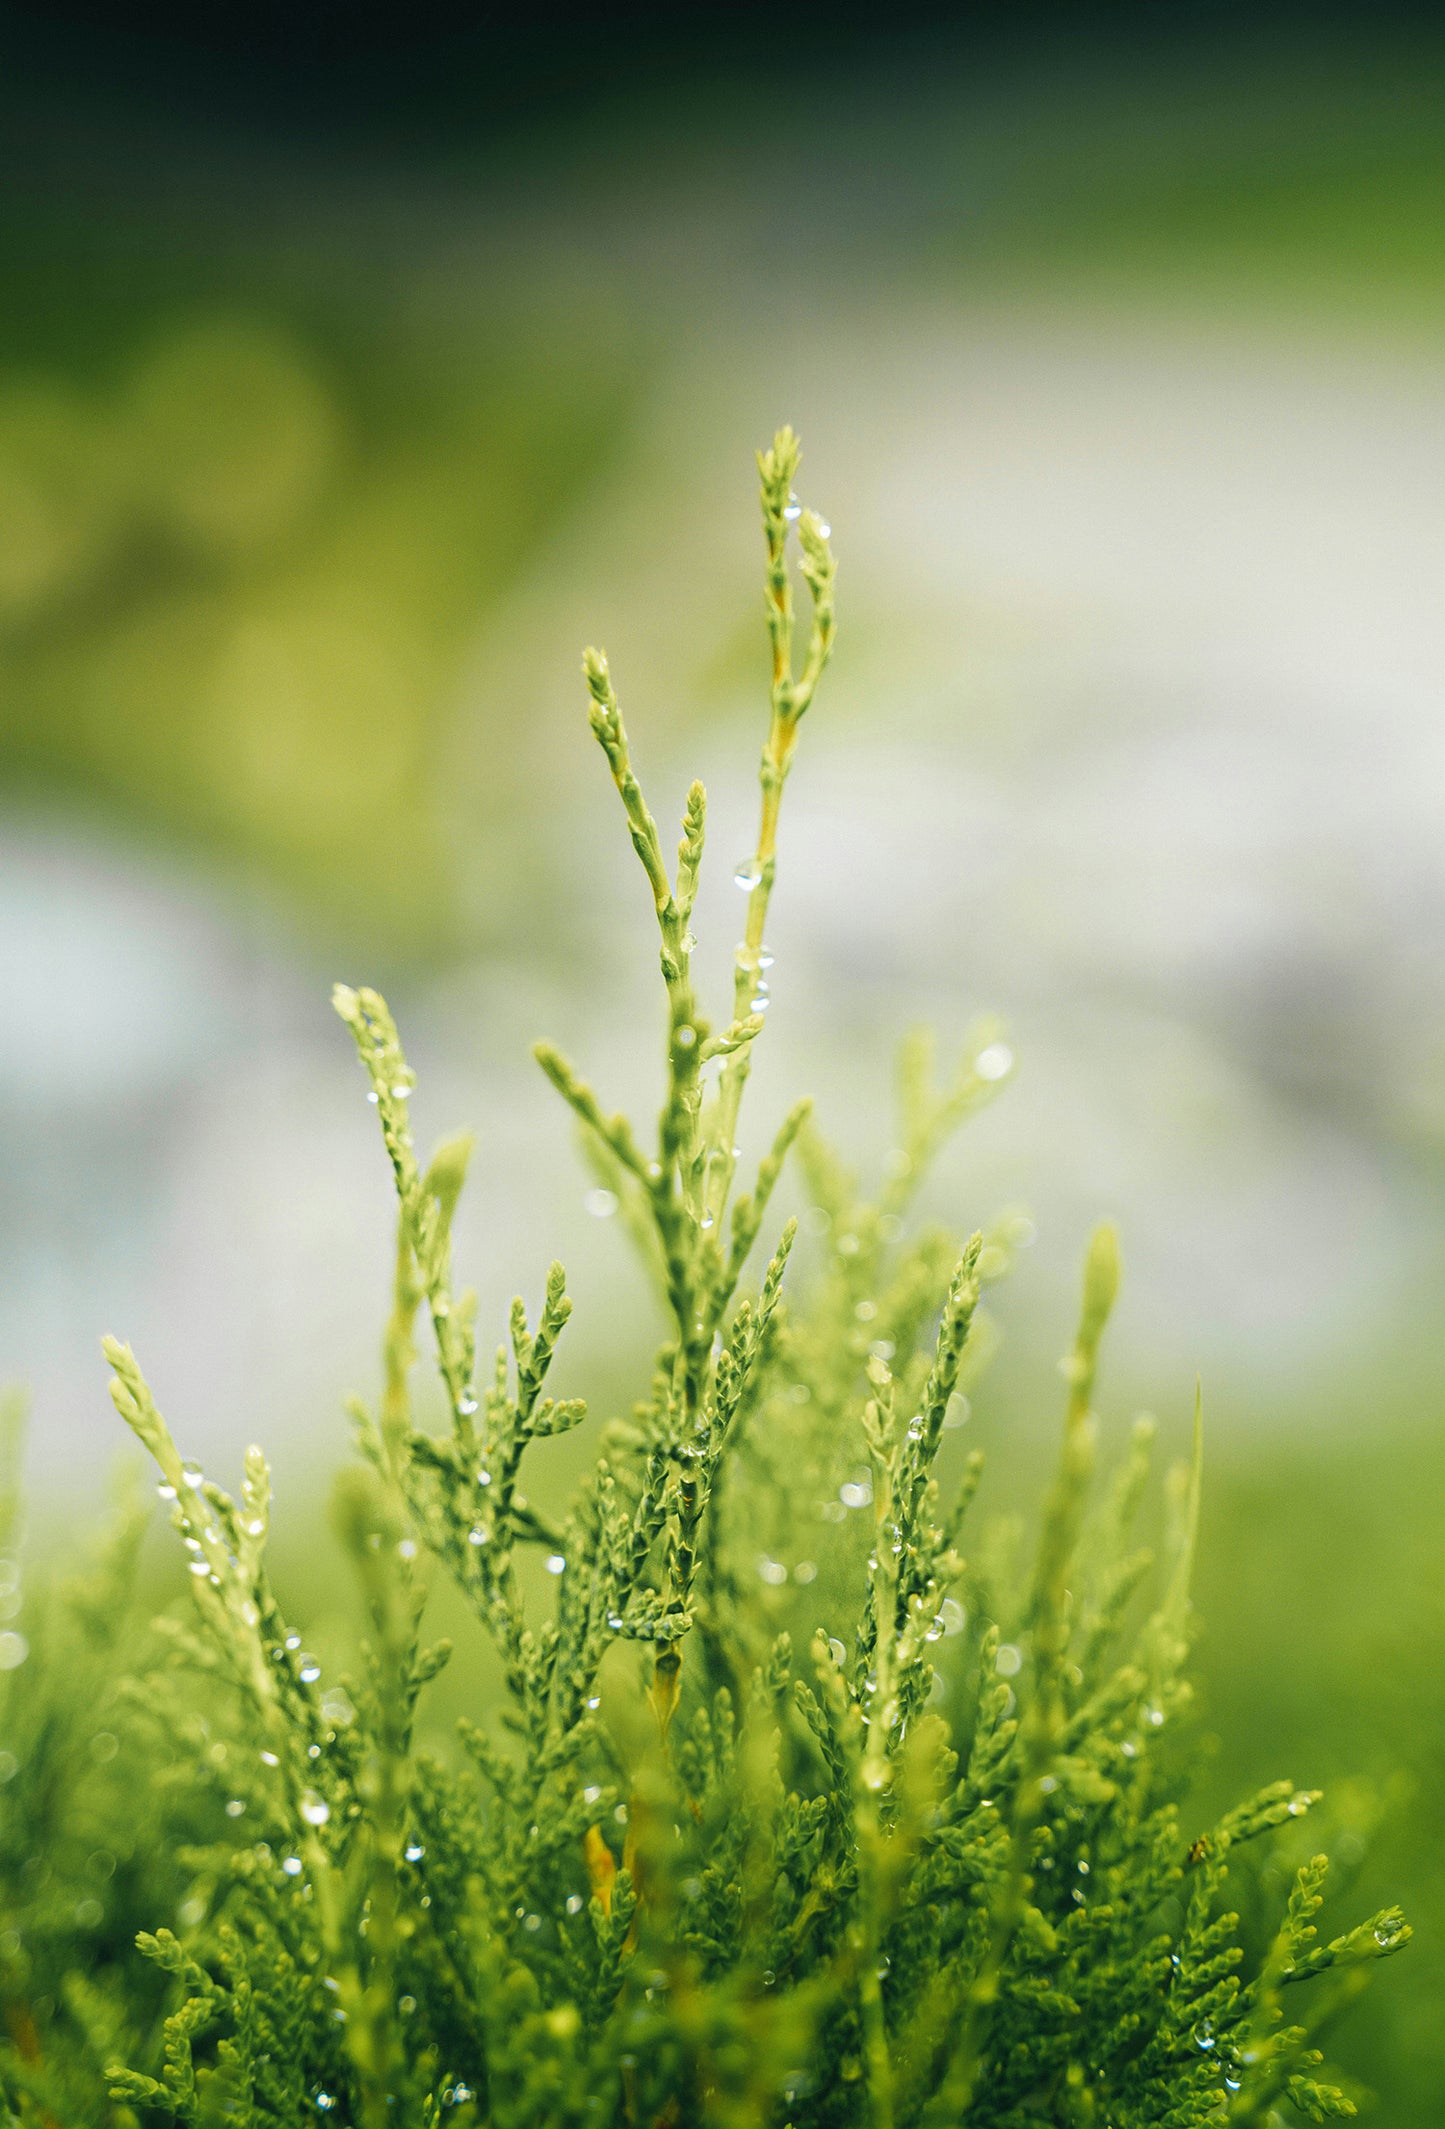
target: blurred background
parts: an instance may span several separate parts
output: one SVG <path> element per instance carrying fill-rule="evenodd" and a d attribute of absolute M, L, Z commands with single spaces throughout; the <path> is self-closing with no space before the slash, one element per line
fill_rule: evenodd
<path fill-rule="evenodd" d="M 1421 1941 L 1355 2016 L 1350 2051 L 1401 2126 L 1440 2119 L 1445 1971 L 1445 1606 L 1440 1305 L 1445 1236 L 1445 41 L 1406 9 L 1063 8 L 592 13 L 239 9 L 210 19 L 58 0 L 0 14 L 0 997 L 0 1371 L 31 1386 L 35 1541 L 61 1540 L 98 1512 L 120 1446 L 96 1347 L 103 1329 L 133 1341 L 185 1446 L 226 1480 L 252 1437 L 275 1456 L 287 1543 L 304 1550 L 344 1434 L 341 1395 L 372 1384 L 389 1264 L 390 1187 L 349 1043 L 326 1003 L 333 978 L 383 986 L 410 1038 L 422 1137 L 474 1122 L 482 1142 L 460 1247 L 489 1325 L 562 1254 L 578 1301 L 568 1371 L 629 1401 L 657 1325 L 620 1240 L 583 1207 L 588 1181 L 528 1045 L 546 1033 L 578 1059 L 610 1106 L 653 1102 L 661 1027 L 645 900 L 582 709 L 580 646 L 607 645 L 653 810 L 672 819 L 694 773 L 710 786 L 713 869 L 696 925 L 720 997 L 739 918 L 732 864 L 750 850 L 766 685 L 752 452 L 786 419 L 804 435 L 803 495 L 832 520 L 840 565 L 840 649 L 789 789 L 772 926 L 774 1002 L 750 1102 L 758 1140 L 800 1088 L 864 1165 L 885 1155 L 895 1039 L 920 1017 L 954 1041 L 984 1008 L 1008 1020 L 1017 1080 L 940 1170 L 932 1209 L 962 1225 L 1026 1204 L 1039 1239 L 998 1310 L 1005 1336 L 977 1421 L 1004 1466 L 1029 1467 L 1050 1430 L 1082 1239 L 1102 1212 L 1121 1220 L 1131 1275 L 1110 1362 L 1114 1422 L 1146 1402 L 1179 1446 L 1200 1372 L 1210 1433 L 1201 1656 L 1215 1795 L 1281 1773 L 1384 1802 L 1369 1882 L 1411 1908 Z"/>

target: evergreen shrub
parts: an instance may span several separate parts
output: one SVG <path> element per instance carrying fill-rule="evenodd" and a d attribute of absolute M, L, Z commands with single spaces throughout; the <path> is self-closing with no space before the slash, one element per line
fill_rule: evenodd
<path fill-rule="evenodd" d="M 548 1046 L 538 1059 L 583 1128 L 591 1162 L 665 1298 L 669 1330 L 634 1409 L 602 1424 L 547 1383 L 571 1307 L 558 1264 L 534 1320 L 518 1301 L 495 1359 L 478 1358 L 475 1298 L 453 1282 L 451 1232 L 472 1142 L 453 1138 L 423 1163 L 409 1127 L 413 1075 L 382 997 L 339 987 L 397 1187 L 395 1282 L 377 1401 L 352 1407 L 359 1455 L 337 1484 L 333 1516 L 354 1564 L 365 1651 L 355 1676 L 325 1676 L 268 1577 L 269 1477 L 254 1448 L 235 1496 L 183 1458 L 129 1347 L 106 1340 L 115 1406 L 152 1456 L 191 1575 L 192 1612 L 148 1627 L 133 1614 L 141 1511 L 131 1506 L 88 1580 L 19 1606 L 18 1568 L 7 1561 L 0 1800 L 0 2087 L 10 2125 L 158 2124 L 550 2129 L 1235 2129 L 1352 2114 L 1355 2101 L 1315 2038 L 1409 1931 L 1397 1909 L 1321 1932 L 1327 1858 L 1302 1859 L 1262 1934 L 1250 1853 L 1290 1839 L 1316 1795 L 1280 1781 L 1203 1827 L 1188 1818 L 1190 1575 L 1200 1492 L 1199 1447 L 1167 1480 L 1162 1557 L 1137 1544 L 1152 1430 L 1141 1421 L 1096 1489 L 1096 1366 L 1120 1271 L 1113 1230 L 1094 1234 L 1065 1378 L 1062 1448 L 1029 1575 L 964 1536 L 982 1465 L 954 1440 L 984 1351 L 980 1296 L 1010 1266 L 1018 1222 L 959 1241 L 910 1217 L 917 1185 L 945 1137 L 999 1090 L 1012 1061 L 996 1027 L 983 1027 L 941 1083 L 924 1042 L 905 1049 L 898 1147 L 879 1192 L 865 1196 L 797 1105 L 744 1189 L 735 1130 L 768 1000 L 766 929 L 784 781 L 834 642 L 834 564 L 827 527 L 793 498 L 798 444 L 786 429 L 760 457 L 772 685 L 756 851 L 736 875 L 747 901 L 729 1018 L 707 1022 L 691 976 L 705 793 L 692 786 L 673 867 L 638 783 L 605 658 L 585 655 L 591 725 L 617 788 L 657 922 L 666 1009 L 666 1093 L 649 1143 Z M 427 1573 L 449 1576 L 500 1658 L 505 1703 L 464 1723 L 454 1754 L 418 1747 L 418 1702 L 450 1653 L 422 1638 Z M 523 1492 L 529 1445 L 586 1425 L 596 1430 L 592 1467 L 562 1513 Z M 768 1210 L 790 1153 L 807 1188 L 806 1248 Z M 449 1415 L 439 1434 L 413 1417 L 421 1325 Z M 795 650 L 794 564 L 809 607 Z"/>

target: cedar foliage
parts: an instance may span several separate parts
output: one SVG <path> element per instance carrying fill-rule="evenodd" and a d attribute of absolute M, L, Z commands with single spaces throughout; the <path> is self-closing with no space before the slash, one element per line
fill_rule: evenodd
<path fill-rule="evenodd" d="M 1200 1448 L 1167 1482 L 1167 1537 L 1158 1566 L 1132 1535 L 1148 1483 L 1151 1427 L 1142 1421 L 1096 1490 L 1096 1364 L 1120 1275 L 1113 1230 L 1094 1234 L 1066 1379 L 1061 1458 L 1023 1587 L 963 1548 L 981 1462 L 950 1447 L 985 1347 L 980 1295 L 1010 1265 L 1018 1222 L 961 1241 L 910 1221 L 912 1197 L 938 1147 L 1008 1076 L 1009 1051 L 987 1026 L 940 1084 L 926 1042 L 905 1049 L 898 1150 L 869 1198 L 795 1107 L 746 1191 L 738 1189 L 735 1126 L 768 1002 L 765 933 L 784 783 L 834 641 L 829 529 L 793 497 L 799 447 L 786 429 L 760 458 L 772 688 L 756 854 L 737 873 L 748 905 L 728 1021 L 706 1022 L 690 974 L 706 797 L 693 785 L 673 868 L 639 786 L 605 658 L 586 653 L 590 722 L 617 788 L 655 912 L 667 1014 L 666 1093 L 651 1147 L 548 1045 L 538 1060 L 580 1121 L 604 1204 L 617 1205 L 665 1299 L 670 1330 L 634 1411 L 598 1428 L 593 1465 L 560 1516 L 521 1490 L 529 1444 L 591 1423 L 584 1402 L 547 1393 L 571 1305 L 557 1264 L 534 1322 L 519 1301 L 492 1361 L 478 1355 L 475 1297 L 453 1282 L 451 1232 L 472 1142 L 453 1138 L 423 1164 L 409 1126 L 412 1075 L 386 1003 L 370 989 L 336 991 L 375 1106 L 400 1210 L 380 1395 L 352 1408 L 359 1454 L 336 1488 L 334 1519 L 354 1563 L 366 1639 L 357 1676 L 328 1679 L 281 1608 L 268 1573 L 269 1474 L 254 1448 L 235 1497 L 183 1458 L 128 1347 L 106 1340 L 115 1406 L 152 1456 L 192 1576 L 193 1616 L 146 1629 L 129 1615 L 141 1518 L 132 1506 L 89 1582 L 53 1595 L 10 1650 L 3 1688 L 0 2090 L 10 2125 L 491 2125 L 503 2129 L 1246 2129 L 1355 2111 L 1314 2036 L 1409 1932 L 1397 1909 L 1321 1937 L 1325 1858 L 1305 1861 L 1264 1943 L 1248 1954 L 1230 1897 L 1244 1855 L 1311 1809 L 1315 1795 L 1278 1782 L 1201 1832 L 1189 1828 L 1180 1773 Z M 505 1704 L 464 1725 L 452 1757 L 418 1749 L 417 1704 L 449 1652 L 422 1639 L 428 1562 L 452 1579 L 501 1659 Z M 793 1276 L 794 1223 L 769 1223 L 770 1198 L 791 1150 L 807 1184 L 810 1270 Z M 448 1413 L 440 1434 L 417 1425 L 411 1391 L 424 1331 Z M 793 561 L 809 600 L 805 632 L 793 612 Z"/>

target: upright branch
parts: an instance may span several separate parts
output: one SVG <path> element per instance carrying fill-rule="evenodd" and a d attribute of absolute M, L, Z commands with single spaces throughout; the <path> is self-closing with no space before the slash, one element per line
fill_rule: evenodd
<path fill-rule="evenodd" d="M 756 850 L 736 874 L 748 897 L 744 934 L 735 954 L 734 1021 L 767 1009 L 765 927 L 775 873 L 777 830 L 783 790 L 795 749 L 799 725 L 811 704 L 833 647 L 835 562 L 829 543 L 830 529 L 817 514 L 800 506 L 792 487 L 802 452 L 792 428 L 784 427 L 758 459 L 767 559 L 765 602 L 771 654 L 770 723 L 760 762 L 761 808 Z M 735 1163 L 734 1135 L 751 1056 L 742 1046 L 725 1062 L 707 1134 L 710 1163 L 708 1202 L 715 1219 L 721 1219 L 731 1185 Z M 801 571 L 812 602 L 811 626 L 801 674 L 795 674 L 793 593 L 788 570 L 788 532 L 796 529 Z"/>
<path fill-rule="evenodd" d="M 985 2041 L 1010 1946 L 1027 1909 L 1035 1831 L 1040 1822 L 1066 1720 L 1065 1666 L 1070 1630 L 1068 1575 L 1077 1549 L 1092 1468 L 1097 1427 L 1092 1401 L 1101 1339 L 1119 1290 L 1120 1262 L 1116 1230 L 1103 1223 L 1092 1236 L 1086 1261 L 1079 1324 L 1072 1350 L 1061 1364 L 1068 1386 L 1060 1462 L 1040 1536 L 1029 1609 L 1033 1659 L 1033 1689 L 1018 1732 L 1018 1769 L 1007 1866 L 995 1895 L 983 1959 L 966 1996 L 956 2044 L 929 2117 L 929 2129 L 963 2119 L 972 2103 L 984 2057 Z"/>
<path fill-rule="evenodd" d="M 765 603 L 771 651 L 770 723 L 761 761 L 762 811 L 756 852 L 737 875 L 749 895 L 744 937 L 735 959 L 733 1014 L 728 1025 L 714 1032 L 700 1014 L 691 976 L 692 917 L 705 834 L 706 799 L 700 783 L 689 789 L 673 878 L 632 761 L 629 742 L 606 657 L 594 648 L 583 654 L 591 729 L 604 752 L 649 889 L 660 934 L 660 962 L 668 1003 L 668 1080 L 654 1156 L 645 1156 L 624 1118 L 606 1117 L 591 1090 L 550 1045 L 538 1045 L 538 1060 L 582 1121 L 599 1156 L 623 1184 L 640 1192 L 660 1248 L 667 1301 L 676 1326 L 678 1402 L 688 1424 L 696 1423 L 705 1393 L 709 1352 L 784 1158 L 807 1112 L 801 1103 L 786 1121 L 754 1191 L 734 1208 L 731 1243 L 725 1250 L 720 1235 L 736 1169 L 735 1135 L 751 1045 L 761 1030 L 768 999 L 764 927 L 775 868 L 779 806 L 800 723 L 813 698 L 834 641 L 834 564 L 825 523 L 798 503 L 791 487 L 801 455 L 794 432 L 784 428 L 758 460 L 767 554 Z M 789 533 L 795 531 L 813 618 L 801 673 L 795 672 L 793 599 L 789 573 Z M 715 1061 L 721 1067 L 716 1095 L 704 1110 L 704 1072 Z"/>
<path fill-rule="evenodd" d="M 779 807 L 801 720 L 811 703 L 834 642 L 834 566 L 825 523 L 797 502 L 792 485 L 799 461 L 798 439 L 786 428 L 758 458 L 767 553 L 765 603 L 771 652 L 770 722 L 761 762 L 762 811 L 756 852 L 737 875 L 749 895 L 745 932 L 735 958 L 733 1018 L 715 1033 L 701 1014 L 691 975 L 692 915 L 705 836 L 706 795 L 698 782 L 689 789 L 674 875 L 632 762 L 629 740 L 605 655 L 590 647 L 583 656 L 591 729 L 606 758 L 647 883 L 660 936 L 660 964 L 668 1006 L 667 1083 L 653 1154 L 645 1153 L 626 1118 L 606 1115 L 591 1088 L 550 1044 L 537 1045 L 538 1061 L 582 1122 L 600 1168 L 643 1209 L 653 1237 L 674 1332 L 663 1431 L 669 1540 L 658 1606 L 662 1616 L 687 1620 L 698 1535 L 726 1432 L 720 1413 L 741 1394 L 740 1353 L 756 1362 L 758 1341 L 725 1340 L 725 1319 L 788 1151 L 809 1113 L 806 1101 L 793 1107 L 760 1167 L 754 1188 L 733 1204 L 730 1240 L 721 1234 L 736 1170 L 735 1134 L 751 1049 L 768 1003 L 764 927 L 775 868 Z M 813 617 L 801 671 L 795 670 L 793 597 L 789 574 L 789 535 L 794 530 Z M 676 1700 L 676 1637 L 667 1636 L 660 1647 L 654 1696 L 665 1728 Z M 719 1064 L 717 1091 L 705 1106 L 704 1072 Z M 733 1371 L 725 1389 L 720 1351 Z"/>

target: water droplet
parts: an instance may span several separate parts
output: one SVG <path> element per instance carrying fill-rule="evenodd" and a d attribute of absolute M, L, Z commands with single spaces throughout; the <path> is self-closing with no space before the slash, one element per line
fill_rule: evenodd
<path fill-rule="evenodd" d="M 480 1547 L 490 1542 L 490 1532 L 483 1526 L 479 1524 L 472 1527 L 468 1534 L 468 1543 L 474 1547 Z"/>
<path fill-rule="evenodd" d="M 768 1011 L 771 1001 L 766 983 L 760 981 L 754 993 L 749 1002 L 750 1011 L 755 1014 L 764 1014 Z"/>
<path fill-rule="evenodd" d="M 318 2111 L 326 2112 L 333 2108 L 336 2102 L 331 2094 L 321 2091 L 316 2094 L 314 2103 Z"/>
<path fill-rule="evenodd" d="M 559 1576 L 566 1570 L 567 1562 L 565 1556 L 554 1553 L 548 1556 L 544 1564 L 547 1572 L 552 1575 Z"/>
<path fill-rule="evenodd" d="M 785 1564 L 763 1556 L 758 1563 L 757 1571 L 760 1579 L 769 1586 L 779 1586 L 787 1582 L 788 1572 Z"/>
<path fill-rule="evenodd" d="M 266 1525 L 264 1519 L 257 1517 L 253 1517 L 247 1520 L 244 1527 L 247 1533 L 255 1538 L 265 1535 Z"/>
<path fill-rule="evenodd" d="M 1014 1061 L 1012 1051 L 1006 1044 L 995 1042 L 986 1046 L 974 1059 L 974 1071 L 977 1077 L 986 1081 L 997 1081 L 1006 1076 L 1011 1069 Z"/>
<path fill-rule="evenodd" d="M 1398 1941 L 1400 1933 L 1399 1929 L 1396 1925 L 1381 1924 L 1374 1929 L 1373 1934 L 1375 1942 L 1383 1948 L 1390 1948 Z"/>
<path fill-rule="evenodd" d="M 175 1500 L 177 1496 L 177 1489 L 164 1480 L 157 1484 L 157 1493 L 162 1500 Z"/>
<path fill-rule="evenodd" d="M 1165 1720 L 1164 1714 L 1161 1709 L 1151 1707 L 1145 1710 L 1145 1720 L 1148 1725 L 1155 1728 L 1162 1726 Z"/>
<path fill-rule="evenodd" d="M 873 1497 L 871 1483 L 854 1481 L 843 1484 L 839 1489 L 839 1499 L 845 1508 L 856 1509 L 870 1505 Z"/>
<path fill-rule="evenodd" d="M 680 1048 L 689 1049 L 695 1045 L 697 1040 L 697 1029 L 687 1022 L 678 1026 L 675 1035 L 675 1041 Z"/>
<path fill-rule="evenodd" d="M 821 538 L 825 540 L 831 537 L 831 524 L 820 519 L 818 523 L 818 532 Z"/>
<path fill-rule="evenodd" d="M 953 1637 L 963 1632 L 966 1624 L 966 1614 L 961 1604 L 953 1597 L 946 1597 L 941 1603 L 939 1615 L 943 1623 L 943 1629 L 946 1636 Z"/>
<path fill-rule="evenodd" d="M 995 1670 L 1002 1677 L 1012 1677 L 1018 1674 L 1022 1665 L 1022 1653 L 1016 1645 L 1004 1644 L 998 1648 L 995 1660 Z"/>
<path fill-rule="evenodd" d="M 801 516 L 801 505 L 795 493 L 790 493 L 788 501 L 783 510 L 782 514 L 785 520 L 790 523 L 796 522 Z"/>
<path fill-rule="evenodd" d="M 816 1579 L 818 1570 L 814 1562 L 807 1560 L 797 1562 L 793 1570 L 793 1580 L 800 1585 L 809 1585 Z"/>
<path fill-rule="evenodd" d="M 418 1548 L 415 1540 L 408 1537 L 398 1542 L 397 1549 L 398 1555 L 405 1560 L 411 1560 L 416 1557 Z"/>
<path fill-rule="evenodd" d="M 609 1629 L 615 1632 L 621 1631 L 624 1623 L 621 1615 L 614 1612 L 608 1615 L 607 1622 Z"/>
<path fill-rule="evenodd" d="M 749 857 L 739 862 L 734 871 L 734 882 L 742 891 L 751 892 L 760 884 L 762 877 L 762 868 L 756 857 Z"/>
<path fill-rule="evenodd" d="M 925 1634 L 925 1639 L 930 1642 L 934 1642 L 943 1637 L 946 1629 L 941 1613 L 934 1618 Z"/>
<path fill-rule="evenodd" d="M 293 1878 L 300 1875 L 303 1868 L 301 1858 L 294 1856 L 290 1856 L 283 1859 L 281 1866 L 283 1873 Z"/>
<path fill-rule="evenodd" d="M 702 1215 L 699 1222 L 700 1230 L 705 1231 L 711 1230 L 715 1225 L 715 1215 L 708 1209 Z"/>
<path fill-rule="evenodd" d="M 303 1657 L 299 1672 L 299 1676 L 302 1682 L 312 1683 L 320 1678 L 320 1665 L 312 1657 Z"/>
<path fill-rule="evenodd" d="M 908 1422 L 907 1433 L 908 1439 L 914 1442 L 921 1441 L 924 1437 L 925 1425 L 921 1415 L 917 1415 Z"/>
<path fill-rule="evenodd" d="M 868 1349 L 870 1357 L 887 1363 L 894 1357 L 896 1349 L 893 1340 L 881 1339 L 872 1342 Z"/>
<path fill-rule="evenodd" d="M 244 1801 L 240 1799 L 230 1799 L 225 1806 L 226 1815 L 234 1820 L 244 1814 L 246 1807 Z"/>
<path fill-rule="evenodd" d="M 1217 2045 L 1212 2027 L 1205 2022 L 1196 2028 L 1193 2036 L 1196 2046 L 1203 2051 L 1212 2051 Z"/>
<path fill-rule="evenodd" d="M 586 1698 L 584 1704 L 589 1711 L 595 1711 L 600 1705 L 600 1695 L 591 1695 Z"/>
<path fill-rule="evenodd" d="M 302 1817 L 308 1824 L 318 1827 L 328 1823 L 331 1814 L 329 1805 L 314 1790 L 307 1790 L 302 1797 L 300 1807 Z"/>
<path fill-rule="evenodd" d="M 469 1417 L 474 1415 L 478 1409 L 478 1400 L 468 1392 L 458 1399 L 457 1408 L 462 1415 Z"/>
<path fill-rule="evenodd" d="M 199 1465 L 190 1461 L 182 1463 L 182 1476 L 185 1484 L 192 1489 L 200 1489 L 204 1483 L 204 1473 Z"/>
<path fill-rule="evenodd" d="M 422 1859 L 425 1851 L 423 1845 L 413 1841 L 405 1847 L 404 1854 L 407 1861 L 414 1863 Z"/>
<path fill-rule="evenodd" d="M 476 1483 L 480 1486 L 485 1487 L 491 1485 L 491 1475 L 486 1469 L 478 1469 L 476 1476 Z"/>
<path fill-rule="evenodd" d="M 950 1398 L 944 1414 L 943 1425 L 945 1429 L 956 1430 L 966 1425 L 971 1415 L 971 1405 L 969 1399 L 961 1393 L 955 1391 Z"/>
<path fill-rule="evenodd" d="M 688 929 L 683 934 L 679 943 L 681 952 L 689 955 L 697 950 L 698 942 L 692 931 Z"/>
<path fill-rule="evenodd" d="M 565 1902 L 565 1911 L 570 1915 L 574 1916 L 580 1913 L 584 1905 L 584 1901 L 581 1895 L 575 1893 L 568 1896 Z"/>
<path fill-rule="evenodd" d="M 369 1104 L 376 1105 L 379 1103 L 379 1094 L 373 1089 L 368 1091 L 366 1098 Z"/>
<path fill-rule="evenodd" d="M 191 1574 L 202 1577 L 207 1576 L 210 1572 L 209 1564 L 203 1557 L 193 1559 L 188 1563 Z"/>
<path fill-rule="evenodd" d="M 264 1765 L 274 1768 L 280 1764 L 276 1754 L 268 1750 L 263 1749 L 259 1755 L 261 1761 Z"/>
<path fill-rule="evenodd" d="M 830 1654 L 837 1665 L 841 1666 L 846 1660 L 846 1649 L 842 1641 L 830 1636 L 827 1643 Z"/>
<path fill-rule="evenodd" d="M 613 1216 L 617 1210 L 619 1201 L 617 1195 L 609 1189 L 598 1187 L 587 1192 L 584 1198 L 584 1207 L 591 1216 L 601 1219 Z"/>
<path fill-rule="evenodd" d="M 1310 1807 L 1309 1799 L 1302 1795 L 1298 1795 L 1291 1799 L 1287 1807 L 1289 1815 L 1299 1817 L 1305 1815 Z"/>

